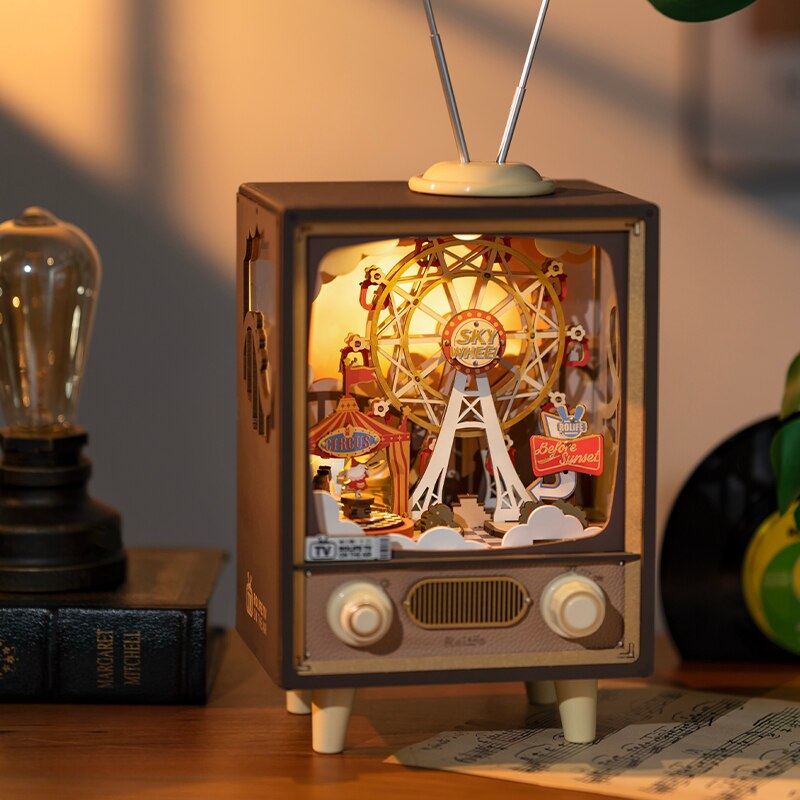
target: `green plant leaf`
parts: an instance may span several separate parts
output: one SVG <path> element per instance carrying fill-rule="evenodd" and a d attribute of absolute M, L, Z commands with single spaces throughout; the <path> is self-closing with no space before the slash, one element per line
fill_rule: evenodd
<path fill-rule="evenodd" d="M 788 369 L 785 388 L 780 415 L 781 419 L 785 419 L 795 413 L 800 412 L 800 354 L 797 355 Z"/>
<path fill-rule="evenodd" d="M 777 482 L 778 508 L 781 514 L 785 513 L 794 501 L 800 499 L 800 419 L 795 419 L 784 424 L 778 431 L 772 441 L 771 450 L 772 463 Z"/>
<path fill-rule="evenodd" d="M 800 354 L 793 361 L 788 369 L 780 416 L 783 423 L 773 439 L 771 449 L 773 469 L 777 479 L 778 505 L 780 512 L 784 513 L 794 501 L 800 499 L 800 417 L 797 416 L 800 411 Z"/>
<path fill-rule="evenodd" d="M 663 14 L 675 20 L 690 22 L 701 22 L 715 19 L 729 15 L 751 4 L 755 0 L 648 0 L 651 4 Z"/>

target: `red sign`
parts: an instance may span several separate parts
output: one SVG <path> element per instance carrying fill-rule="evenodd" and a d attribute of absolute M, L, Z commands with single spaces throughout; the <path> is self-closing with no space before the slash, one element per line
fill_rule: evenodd
<path fill-rule="evenodd" d="M 558 439 L 537 435 L 531 436 L 531 451 L 533 471 L 536 476 L 543 476 L 563 471 L 572 471 L 595 475 L 601 475 L 603 468 L 603 438 L 599 433 L 573 439 Z"/>

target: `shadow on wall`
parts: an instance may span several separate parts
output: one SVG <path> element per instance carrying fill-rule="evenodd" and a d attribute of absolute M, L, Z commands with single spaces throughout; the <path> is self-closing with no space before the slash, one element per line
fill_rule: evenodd
<path fill-rule="evenodd" d="M 125 545 L 214 546 L 233 552 L 235 545 L 235 396 L 234 285 L 222 280 L 206 256 L 165 224 L 158 212 L 157 196 L 148 197 L 141 186 L 136 196 L 127 196 L 82 171 L 44 141 L 0 109 L 0 173 L 3 177 L 0 218 L 9 219 L 31 204 L 42 206 L 85 230 L 95 242 L 103 263 L 103 278 L 89 358 L 79 406 L 79 420 L 91 433 L 89 452 L 96 470 L 91 485 L 92 495 L 117 507 L 122 512 Z M 219 592 L 226 625 L 233 622 L 233 570 L 229 565 Z"/>
<path fill-rule="evenodd" d="M 557 33 L 545 23 L 536 53 L 536 69 L 544 68 L 560 75 L 585 91 L 601 97 L 621 111 L 650 121 L 653 126 L 660 128 L 674 124 L 675 119 L 670 99 L 666 93 L 643 75 L 624 70 L 606 58 L 602 48 L 591 51 Z M 481 32 L 481 36 L 518 54 L 520 70 L 533 32 L 537 4 L 530 4 L 530 28 L 520 27 L 516 21 L 492 12 L 492 6 L 477 0 L 463 0 L 457 4 L 446 6 L 442 15 L 463 29 Z M 498 89 L 508 93 L 510 102 L 513 87 L 503 86 Z M 602 24 L 601 7 L 597 4 L 598 25 Z M 536 79 L 532 76 L 529 86 L 533 87 Z"/>
<path fill-rule="evenodd" d="M 709 26 L 685 24 L 683 34 L 683 59 L 680 93 L 674 97 L 650 80 L 646 72 L 636 73 L 622 69 L 607 58 L 603 49 L 590 50 L 545 26 L 536 57 L 537 68 L 550 70 L 584 91 L 602 98 L 620 113 L 644 121 L 654 130 L 670 129 L 685 142 L 686 158 L 702 179 L 750 197 L 772 213 L 794 224 L 800 224 L 800 167 L 796 162 L 788 169 L 778 164 L 766 170 L 715 172 L 700 159 L 697 151 L 707 110 L 697 104 L 709 102 L 703 82 L 701 56 L 708 45 Z M 533 28 L 534 17 L 532 9 L 530 30 L 519 26 L 515 21 L 491 12 L 491 6 L 476 0 L 462 0 L 457 4 L 443 5 L 441 17 L 465 31 L 481 30 L 481 35 L 519 54 L 521 67 Z M 746 105 L 742 108 L 716 109 L 717 125 L 730 131 L 728 135 L 733 140 L 758 141 L 766 135 L 764 120 L 754 118 Z M 674 24 L 664 18 L 663 25 Z M 598 22 L 602 18 L 598 8 Z"/>

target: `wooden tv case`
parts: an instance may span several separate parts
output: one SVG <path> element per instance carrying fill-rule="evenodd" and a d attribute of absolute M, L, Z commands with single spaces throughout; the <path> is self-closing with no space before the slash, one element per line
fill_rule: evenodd
<path fill-rule="evenodd" d="M 275 682 L 288 691 L 289 710 L 306 712 L 313 697 L 315 749 L 332 752 L 342 749 L 353 689 L 363 686 L 491 681 L 525 681 L 531 698 L 542 696 L 543 682 L 556 680 L 560 693 L 562 717 L 592 705 L 591 687 L 597 678 L 647 675 L 652 667 L 654 595 L 658 209 L 651 204 L 586 181 L 559 181 L 555 196 L 509 199 L 448 198 L 414 194 L 400 182 L 244 184 L 237 198 L 238 510 L 237 629 Z M 305 561 L 304 541 L 314 528 L 308 462 L 307 376 L 309 317 L 321 257 L 339 246 L 390 238 L 476 232 L 489 236 L 532 236 L 593 242 L 611 255 L 620 309 L 622 355 L 620 452 L 610 521 L 602 533 L 594 538 L 479 556 L 472 553 L 408 554 L 382 562 L 311 564 Z M 409 586 L 427 577 L 511 576 L 527 587 L 532 607 L 521 623 L 512 628 L 422 631 L 403 609 Z M 567 571 L 594 577 L 603 587 L 613 622 L 585 641 L 571 641 L 555 635 L 536 612 L 541 590 L 553 576 Z M 354 579 L 381 586 L 394 606 L 393 627 L 387 640 L 367 649 L 349 646 L 333 636 L 326 621 L 325 602 L 336 587 Z"/>

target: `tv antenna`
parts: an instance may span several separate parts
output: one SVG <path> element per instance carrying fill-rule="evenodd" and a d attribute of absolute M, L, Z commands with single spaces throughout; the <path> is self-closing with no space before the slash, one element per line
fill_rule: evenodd
<path fill-rule="evenodd" d="M 420 176 L 413 176 L 409 181 L 409 187 L 414 191 L 433 194 L 488 196 L 530 196 L 551 194 L 555 188 L 554 182 L 543 178 L 534 168 L 526 164 L 506 161 L 524 98 L 528 80 L 550 0 L 542 0 L 518 85 L 515 91 L 501 141 L 497 158 L 494 162 L 474 161 L 470 158 L 441 39 L 436 23 L 431 0 L 423 0 L 436 62 L 460 160 L 435 163 Z"/>

